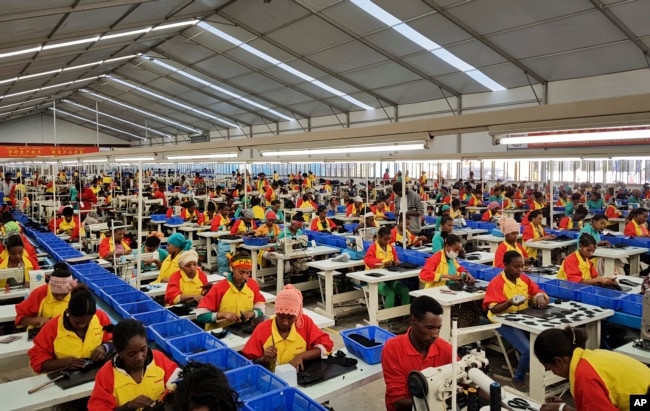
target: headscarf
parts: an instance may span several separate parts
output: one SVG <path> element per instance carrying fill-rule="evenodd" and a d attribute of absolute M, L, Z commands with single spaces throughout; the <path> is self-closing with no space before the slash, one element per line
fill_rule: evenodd
<path fill-rule="evenodd" d="M 191 241 L 185 239 L 184 235 L 179 233 L 174 233 L 167 240 L 168 244 L 178 248 L 184 251 L 186 251 L 190 249 L 192 245 Z"/>
<path fill-rule="evenodd" d="M 520 225 L 515 219 L 511 218 L 504 217 L 499 220 L 499 224 L 501 228 L 501 230 L 504 235 L 510 233 L 515 232 L 519 233 L 520 231 Z"/>
<path fill-rule="evenodd" d="M 77 285 L 77 281 L 73 279 L 72 275 L 65 277 L 50 276 L 49 284 L 52 294 L 61 295 L 67 294 Z"/>
<path fill-rule="evenodd" d="M 8 236 L 11 234 L 15 234 L 20 233 L 20 227 L 18 223 L 14 221 L 7 221 L 4 225 L 5 234 Z"/>
<path fill-rule="evenodd" d="M 178 259 L 178 264 L 180 268 L 182 268 L 187 264 L 191 262 L 199 263 L 198 262 L 198 253 L 194 250 L 188 250 L 181 253 Z"/>
<path fill-rule="evenodd" d="M 254 217 L 253 211 L 250 209 L 246 209 L 242 211 L 242 217 L 246 219 L 253 219 Z"/>
<path fill-rule="evenodd" d="M 270 219 L 276 220 L 277 218 L 277 217 L 276 213 L 272 211 L 268 211 L 265 217 L 267 222 Z"/>
<path fill-rule="evenodd" d="M 295 322 L 297 328 L 301 328 L 305 325 L 302 316 L 303 302 L 303 298 L 300 290 L 296 289 L 292 284 L 287 284 L 277 295 L 275 302 L 275 314 L 285 314 L 297 316 L 296 324 Z"/>
<path fill-rule="evenodd" d="M 488 204 L 488 209 L 492 210 L 500 207 L 499 203 L 495 201 L 493 201 Z"/>
<path fill-rule="evenodd" d="M 363 201 L 362 197 L 360 196 L 356 196 L 353 201 L 355 202 L 353 203 L 362 203 Z"/>
<path fill-rule="evenodd" d="M 251 257 L 247 254 L 243 253 L 239 253 L 234 255 L 230 261 L 230 265 L 232 269 L 240 268 L 243 269 L 252 269 L 253 262 Z"/>
<path fill-rule="evenodd" d="M 444 211 L 450 210 L 450 206 L 448 205 L 443 205 L 441 209 L 441 212 L 445 212 Z"/>

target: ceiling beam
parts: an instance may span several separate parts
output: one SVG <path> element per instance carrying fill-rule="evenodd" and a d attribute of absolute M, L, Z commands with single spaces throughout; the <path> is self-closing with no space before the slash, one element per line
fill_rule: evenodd
<path fill-rule="evenodd" d="M 53 15 L 93 10 L 135 4 L 148 3 L 156 0 L 108 0 L 106 1 L 91 3 L 77 4 L 73 6 L 50 8 L 40 8 L 37 10 L 15 13 L 6 13 L 0 14 L 0 22 L 15 21 L 40 17 L 44 17 Z"/>
<path fill-rule="evenodd" d="M 618 29 L 638 48 L 642 51 L 646 60 L 646 63 L 650 65 L 650 48 L 642 41 L 638 37 L 622 20 L 621 21 L 612 10 L 600 0 L 589 0 L 599 12 L 600 12 Z"/>
<path fill-rule="evenodd" d="M 445 8 L 439 5 L 433 0 L 420 0 L 425 4 L 437 12 L 446 19 L 470 35 L 475 39 L 501 56 L 524 72 L 527 75 L 533 78 L 538 82 L 545 85 L 548 81 L 542 76 L 527 66 L 522 63 L 496 44 L 464 22 L 445 9 Z"/>
<path fill-rule="evenodd" d="M 417 75 L 423 79 L 433 84 L 439 88 L 446 91 L 454 96 L 458 97 L 462 93 L 439 81 L 432 76 L 420 70 L 408 63 L 396 57 L 387 51 L 374 44 L 370 41 L 347 28 L 333 19 L 321 13 L 315 8 L 303 4 L 303 0 L 295 0 L 293 1 L 319 18 L 355 40 L 360 42 L 374 51 L 382 55 L 397 64 Z"/>
<path fill-rule="evenodd" d="M 364 93 L 391 105 L 393 106 L 397 105 L 397 103 L 351 80 L 346 78 L 314 61 L 296 52 L 249 26 L 237 19 L 221 11 L 216 14 L 237 26 L 242 28 L 257 37 L 280 49 L 286 53 L 291 55 L 297 59 L 306 63 L 351 86 Z"/>
<path fill-rule="evenodd" d="M 171 53 L 155 48 L 154 51 L 162 56 L 179 64 L 183 65 L 183 68 L 190 68 L 195 71 L 206 77 L 229 86 L 241 92 L 245 96 L 247 95 L 255 97 L 263 102 L 267 103 L 273 107 L 280 108 L 294 115 L 294 117 L 298 116 L 304 118 L 310 117 L 309 115 L 298 110 L 292 109 L 276 101 L 269 99 L 254 91 L 243 87 L 225 79 L 218 77 L 211 73 L 209 73 L 200 68 L 196 67 L 197 64 L 215 56 L 210 56 L 204 59 L 198 61 L 192 64 L 185 63 L 178 58 L 171 55 Z"/>

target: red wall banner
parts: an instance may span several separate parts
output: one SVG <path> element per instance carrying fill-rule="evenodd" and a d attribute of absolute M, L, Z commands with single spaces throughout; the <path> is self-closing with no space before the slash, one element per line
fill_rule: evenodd
<path fill-rule="evenodd" d="M 45 146 L 31 145 L 29 146 L 0 146 L 0 158 L 29 158 L 43 156 L 63 156 L 99 152 L 99 147 L 93 147 L 89 146 L 85 147 L 75 146 Z"/>

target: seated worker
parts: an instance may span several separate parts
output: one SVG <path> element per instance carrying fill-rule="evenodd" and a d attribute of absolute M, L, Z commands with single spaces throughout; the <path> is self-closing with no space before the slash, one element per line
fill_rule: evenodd
<path fill-rule="evenodd" d="M 170 200 L 169 207 L 166 213 L 166 218 L 170 218 L 177 214 L 176 213 L 177 207 L 181 207 L 181 199 L 178 197 L 174 197 Z"/>
<path fill-rule="evenodd" d="M 513 313 L 524 310 L 530 306 L 542 308 L 546 307 L 549 301 L 548 296 L 531 280 L 522 272 L 524 261 L 521 255 L 515 251 L 508 251 L 504 256 L 504 271 L 491 280 L 487 288 L 483 303 L 483 309 L 488 311 L 488 317 L 491 321 L 493 316 L 502 313 Z M 520 355 L 512 384 L 515 389 L 527 393 L 528 387 L 524 380 L 529 368 L 530 345 L 528 333 L 517 328 L 505 325 L 501 325 L 496 331 L 513 345 Z"/>
<path fill-rule="evenodd" d="M 560 230 L 581 230 L 584 225 L 584 218 L 588 215 L 588 211 L 584 206 L 579 206 L 574 210 L 573 215 L 566 215 L 560 220 L 559 227 Z"/>
<path fill-rule="evenodd" d="M 110 229 L 112 225 L 117 225 L 116 220 L 111 220 L 108 225 L 109 229 L 106 236 L 99 242 L 98 253 L 101 258 L 109 260 L 124 255 L 131 254 L 132 251 L 127 242 L 123 240 L 125 232 L 123 227 Z"/>
<path fill-rule="evenodd" d="M 151 235 L 147 237 L 141 250 L 144 253 L 152 253 L 152 258 L 142 262 L 142 271 L 147 271 L 160 270 L 162 263 L 167 257 L 169 255 L 168 251 L 160 247 L 161 239 L 155 235 Z"/>
<path fill-rule="evenodd" d="M 425 264 L 420 272 L 419 278 L 424 284 L 424 288 L 429 288 L 442 286 L 446 284 L 447 280 L 458 281 L 472 283 L 476 280 L 456 261 L 458 256 L 463 250 L 462 240 L 457 236 L 453 234 L 448 234 L 445 239 L 445 244 L 443 249 L 435 253 L 426 260 Z"/>
<path fill-rule="evenodd" d="M 590 194 L 589 200 L 587 202 L 587 207 L 590 211 L 593 210 L 602 210 L 604 207 L 604 203 L 602 197 L 600 193 L 596 191 L 592 191 Z"/>
<path fill-rule="evenodd" d="M 574 212 L 574 211 L 578 206 L 579 205 L 581 196 L 580 193 L 573 193 L 567 201 L 566 201 L 564 214 L 567 216 L 571 216 Z"/>
<path fill-rule="evenodd" d="M 488 208 L 483 214 L 481 220 L 483 222 L 494 222 L 501 218 L 502 214 L 500 211 L 500 205 L 497 201 L 492 201 L 488 204 Z"/>
<path fill-rule="evenodd" d="M 454 221 L 452 217 L 447 215 L 443 215 L 437 220 L 440 220 L 440 228 L 435 234 L 432 240 L 432 252 L 435 253 L 443 249 L 444 247 L 445 238 L 453 231 Z"/>
<path fill-rule="evenodd" d="M 563 329 L 555 328 L 548 329 L 539 334 L 534 345 L 534 354 L 545 369 L 551 371 L 556 375 L 569 380 L 571 393 L 576 409 L 553 397 L 554 403 L 542 405 L 542 410 L 556 409 L 565 411 L 586 410 L 612 411 L 637 409 L 630 402 L 634 395 L 647 398 L 650 388 L 650 368 L 641 362 L 625 354 L 602 349 L 586 349 L 587 337 L 583 329 L 568 327 Z"/>
<path fill-rule="evenodd" d="M 622 214 L 618 209 L 615 204 L 615 200 L 613 198 L 607 205 L 604 212 L 604 215 L 607 216 L 608 220 L 615 218 L 621 218 Z M 607 226 L 609 226 L 617 224 L 617 223 L 609 221 L 608 221 Z"/>
<path fill-rule="evenodd" d="M 452 222 L 453 221 L 453 217 L 451 217 L 451 211 L 451 209 L 449 205 L 443 205 L 440 210 L 440 215 L 436 217 L 435 230 L 439 232 L 442 221 L 442 217 L 447 216 L 448 216 L 452 218 Z"/>
<path fill-rule="evenodd" d="M 650 237 L 650 232 L 648 229 L 647 221 L 648 217 L 648 210 L 644 208 L 640 207 L 631 211 L 628 217 L 628 221 L 624 229 L 624 235 L 631 237 Z"/>
<path fill-rule="evenodd" d="M 76 285 L 76 281 L 73 279 L 72 274 L 65 263 L 60 262 L 54 265 L 54 270 L 50 276 L 49 282 L 40 286 L 34 290 L 21 302 L 15 306 L 16 314 L 15 322 L 16 326 L 41 328 L 48 320 L 61 314 L 67 309 L 70 299 L 70 292 Z"/>
<path fill-rule="evenodd" d="M 160 199 L 162 202 L 162 206 L 166 208 L 168 207 L 168 204 L 166 196 L 164 192 L 165 190 L 165 185 L 163 182 L 157 183 L 154 181 L 152 184 L 152 189 L 154 190 L 153 194 L 153 198 L 156 199 Z M 155 188 L 154 184 L 156 184 Z"/>
<path fill-rule="evenodd" d="M 48 224 L 48 228 L 53 232 L 56 224 L 56 230 L 55 234 L 66 234 L 70 236 L 70 240 L 74 241 L 79 239 L 79 235 L 81 223 L 80 223 L 77 218 L 76 222 L 74 218 L 74 211 L 72 207 L 64 207 L 61 213 L 62 217 L 58 219 L 51 219 Z"/>
<path fill-rule="evenodd" d="M 371 211 L 373 211 L 375 220 L 383 220 L 387 219 L 386 214 L 390 211 L 388 206 L 387 205 L 385 200 L 378 200 L 376 204 L 376 205 L 371 207 Z"/>
<path fill-rule="evenodd" d="M 218 327 L 213 323 L 220 322 L 220 326 L 226 326 L 234 323 L 262 317 L 265 315 L 265 298 L 261 293 L 257 282 L 251 278 L 253 260 L 247 253 L 239 252 L 230 259 L 230 272 L 226 273 L 227 279 L 217 282 L 200 302 L 196 311 L 197 321 L 206 324 L 206 329 Z"/>
<path fill-rule="evenodd" d="M 529 213 L 529 218 L 530 224 L 526 225 L 522 234 L 522 238 L 525 250 L 529 257 L 535 260 L 538 258 L 538 248 L 526 247 L 526 243 L 555 239 L 556 235 L 549 235 L 545 234 L 543 225 L 542 224 L 543 216 L 541 210 L 534 210 Z"/>
<path fill-rule="evenodd" d="M 355 234 L 360 229 L 368 228 L 379 227 L 379 224 L 375 221 L 374 214 L 369 209 L 365 209 L 367 210 L 362 214 L 363 218 L 359 221 L 359 223 L 355 229 L 354 230 Z"/>
<path fill-rule="evenodd" d="M 267 211 L 265 218 L 265 224 L 261 225 L 255 232 L 255 236 L 268 237 L 271 241 L 278 237 L 281 232 L 280 227 L 275 223 L 276 219 L 276 214 L 272 211 Z"/>
<path fill-rule="evenodd" d="M 213 218 L 217 215 L 217 208 L 214 202 L 210 201 L 208 201 L 207 205 L 206 210 L 203 214 L 204 220 L 203 218 L 203 223 L 200 225 L 211 226 Z"/>
<path fill-rule="evenodd" d="M 468 196 L 466 205 L 469 206 L 476 206 L 474 207 L 482 206 L 483 203 L 482 198 L 482 192 L 480 189 L 476 189 Z"/>
<path fill-rule="evenodd" d="M 188 240 L 180 233 L 175 233 L 168 237 L 167 246 L 168 255 L 162 262 L 160 268 L 160 272 L 157 278 L 153 283 L 168 282 L 172 274 L 180 270 L 178 261 L 182 252 L 191 249 L 192 242 Z"/>
<path fill-rule="evenodd" d="M 327 217 L 327 207 L 323 205 L 319 205 L 317 211 L 317 217 L 312 220 L 310 227 L 311 231 L 329 232 L 336 231 L 338 227 L 335 222 L 331 219 Z"/>
<path fill-rule="evenodd" d="M 443 324 L 443 307 L 434 299 L 428 296 L 421 296 L 414 299 L 410 306 L 409 327 L 405 334 L 399 335 L 386 341 L 382 354 L 381 361 L 382 371 L 386 386 L 385 395 L 386 411 L 411 411 L 413 407 L 413 402 L 409 392 L 408 383 L 408 376 L 410 372 L 416 370 L 420 371 L 426 368 L 443 366 L 451 363 L 453 358 L 452 344 L 438 337 Z"/>
<path fill-rule="evenodd" d="M 12 234 L 5 238 L 5 248 L 3 252 L 6 252 L 7 257 L 0 262 L 0 269 L 23 267 L 24 277 L 24 282 L 25 284 L 29 283 L 29 272 L 32 270 L 38 270 L 39 266 L 35 255 L 31 259 L 24 250 L 24 245 L 22 237 L 18 234 Z M 5 287 L 6 283 L 6 279 L 0 279 L 0 287 Z"/>
<path fill-rule="evenodd" d="M 113 350 L 110 330 L 112 326 L 110 319 L 104 312 L 96 309 L 96 302 L 93 295 L 85 285 L 78 285 L 71 292 L 69 303 L 64 313 L 53 318 L 42 326 L 40 331 L 34 339 L 34 345 L 28 352 L 31 367 L 35 373 L 47 373 L 59 370 L 76 370 L 86 367 L 86 360 L 99 361 L 105 359 Z"/>
<path fill-rule="evenodd" d="M 463 218 L 463 214 L 461 208 L 461 203 L 459 199 L 458 198 L 454 198 L 451 202 L 450 208 L 449 211 L 449 216 L 456 221 L 461 221 Z"/>
<path fill-rule="evenodd" d="M 211 223 L 211 231 L 224 231 L 228 230 L 231 224 L 230 213 L 230 209 L 228 205 L 222 203 L 217 206 L 218 213 L 212 218 Z"/>
<path fill-rule="evenodd" d="M 346 217 L 355 216 L 360 217 L 362 213 L 362 211 L 365 207 L 363 200 L 361 196 L 356 196 L 353 201 L 347 206 L 346 211 Z"/>
<path fill-rule="evenodd" d="M 417 247 L 427 240 L 427 237 L 423 235 L 417 236 L 413 234 L 409 231 L 410 221 L 408 218 L 406 221 L 406 236 L 403 235 L 403 230 L 404 220 L 400 214 L 397 220 L 397 224 L 391 229 L 391 244 L 398 246 L 402 246 L 405 238 L 406 240 L 406 246 L 413 246 Z"/>
<path fill-rule="evenodd" d="M 265 207 L 261 205 L 261 201 L 258 197 L 253 197 L 251 200 L 251 206 L 252 206 L 251 210 L 253 213 L 253 218 L 257 221 L 264 221 L 265 217 L 265 211 L 266 213 Z"/>
<path fill-rule="evenodd" d="M 295 239 L 299 236 L 305 235 L 302 229 L 304 222 L 304 217 L 302 212 L 298 211 L 292 217 L 290 225 L 285 224 L 285 229 L 281 231 L 277 238 L 278 240 L 286 237 L 287 238 Z"/>
<path fill-rule="evenodd" d="M 32 260 L 32 263 L 37 263 L 37 252 L 26 235 L 22 231 L 21 226 L 15 221 L 10 213 L 6 212 L 0 216 L 0 232 L 5 235 L 5 239 L 12 235 L 19 235 L 23 242 L 24 255 Z M 8 257 L 8 252 L 1 241 L 0 243 L 0 262 Z"/>
<path fill-rule="evenodd" d="M 596 267 L 591 259 L 597 247 L 596 241 L 591 235 L 584 233 L 578 241 L 578 250 L 573 253 L 564 259 L 557 274 L 557 278 L 573 282 L 587 284 L 587 285 L 600 284 L 608 286 L 617 284 L 616 278 L 599 277 Z"/>
<path fill-rule="evenodd" d="M 253 211 L 249 209 L 242 210 L 242 217 L 238 219 L 234 222 L 230 231 L 231 235 L 253 235 L 256 229 L 257 229 L 257 225 L 254 220 L 254 216 Z"/>
<path fill-rule="evenodd" d="M 602 214 L 598 215 L 594 215 L 591 220 L 591 223 L 585 224 L 583 228 L 580 230 L 580 234 L 578 238 L 578 243 L 580 238 L 584 234 L 588 234 L 592 236 L 596 241 L 598 246 L 608 246 L 610 245 L 609 241 L 602 241 L 600 235 L 604 229 L 606 225 L 608 220 L 606 216 Z"/>
<path fill-rule="evenodd" d="M 266 211 L 272 211 L 275 213 L 276 217 L 276 221 L 282 222 L 282 224 L 285 220 L 284 218 L 285 216 L 283 208 L 282 210 L 282 205 L 281 201 L 276 199 L 277 200 L 273 200 L 270 207 L 268 207 Z"/>
<path fill-rule="evenodd" d="M 264 321 L 256 327 L 241 352 L 247 358 L 272 370 L 275 365 L 291 364 L 299 371 L 303 369 L 303 361 L 320 358 L 326 359 L 333 348 L 333 343 L 329 335 L 321 330 L 310 317 L 303 314 L 303 299 L 300 291 L 289 284 L 284 287 L 278 294 L 275 301 L 275 317 Z"/>
<path fill-rule="evenodd" d="M 195 362 L 190 362 L 181 370 L 174 394 L 173 405 L 173 410 L 210 411 L 214 410 L 225 411 L 237 411 L 243 408 L 243 402 L 240 402 L 238 393 L 230 387 L 228 379 L 221 370 L 211 364 L 207 364 Z"/>
<path fill-rule="evenodd" d="M 272 185 L 267 186 L 265 192 L 264 196 L 265 202 L 265 206 L 270 207 L 272 204 L 273 200 L 277 200 L 277 195 L 280 185 L 278 181 L 273 181 Z"/>
<path fill-rule="evenodd" d="M 396 266 L 400 264 L 395 247 L 391 245 L 390 229 L 385 226 L 378 229 L 377 239 L 368 249 L 364 257 L 365 269 L 368 270 Z M 405 305 L 410 303 L 409 289 L 399 281 L 379 282 L 378 289 L 378 294 L 384 297 L 384 308 L 393 308 L 396 304 L 396 295 L 399 295 L 399 305 Z"/>
<path fill-rule="evenodd" d="M 147 344 L 146 330 L 142 323 L 133 319 L 122 319 L 113 329 L 113 342 L 116 354 L 113 360 L 105 363 L 97 373 L 93 390 L 88 403 L 88 410 L 137 410 L 150 408 L 162 402 L 165 394 L 174 389 L 174 385 L 181 371 L 175 363 L 169 359 L 160 351 L 150 349 Z"/>
<path fill-rule="evenodd" d="M 185 222 L 198 223 L 196 224 L 202 225 L 204 221 L 204 217 L 202 213 L 198 210 L 194 201 L 189 201 L 185 203 L 181 209 L 180 217 L 184 219 Z"/>
<path fill-rule="evenodd" d="M 206 288 L 208 281 L 206 274 L 198 267 L 198 255 L 196 251 L 192 250 L 188 250 L 181 253 L 178 259 L 179 270 L 170 276 L 164 299 L 166 305 L 172 305 L 190 301 L 200 302 L 206 292 Z"/>
<path fill-rule="evenodd" d="M 520 225 L 512 218 L 500 218 L 499 223 L 501 230 L 504 235 L 504 241 L 499 244 L 496 249 L 493 264 L 494 267 L 504 268 L 503 258 L 506 252 L 511 251 L 515 251 L 519 253 L 524 260 L 525 264 L 528 262 L 529 258 L 525 249 L 517 240 L 520 233 Z"/>

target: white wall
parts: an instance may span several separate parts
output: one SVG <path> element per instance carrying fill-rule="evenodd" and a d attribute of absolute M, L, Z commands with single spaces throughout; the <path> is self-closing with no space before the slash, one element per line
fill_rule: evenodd
<path fill-rule="evenodd" d="M 18 119 L 0 124 L 0 143 L 33 144 L 54 144 L 54 121 L 52 116 L 44 114 L 39 114 L 32 116 Z M 95 130 L 77 125 L 58 118 L 56 119 L 56 135 L 58 144 L 96 144 L 97 140 L 97 135 Z M 118 145 L 128 144 L 128 141 L 99 132 L 99 141 L 100 145 L 120 144 Z"/>

